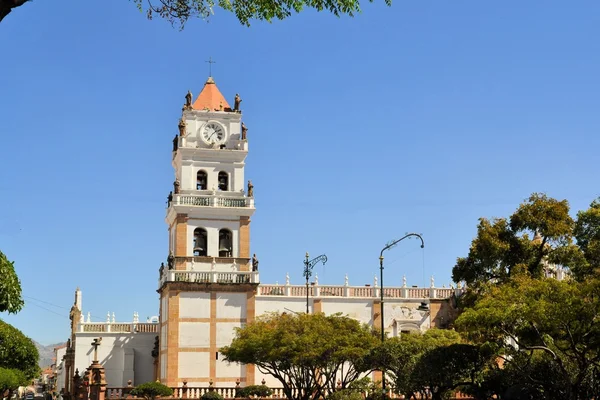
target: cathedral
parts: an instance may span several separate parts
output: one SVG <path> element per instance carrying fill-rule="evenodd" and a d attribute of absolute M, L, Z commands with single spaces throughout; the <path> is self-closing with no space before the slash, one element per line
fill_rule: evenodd
<path fill-rule="evenodd" d="M 231 343 L 237 329 L 268 312 L 305 312 L 342 313 L 377 328 L 383 325 L 390 336 L 446 326 L 454 311 L 451 299 L 461 288 L 436 288 L 432 278 L 430 287 L 407 286 L 405 279 L 399 286 L 385 288 L 384 321 L 381 320 L 381 293 L 376 280 L 371 285 L 351 286 L 348 277 L 340 276 L 340 285 L 320 285 L 316 276 L 310 285 L 291 285 L 287 275 L 284 284 L 261 284 L 258 260 L 251 250 L 251 219 L 255 211 L 254 187 L 245 175 L 245 162 L 252 140 L 244 123 L 240 95 L 233 96 L 232 106 L 218 88 L 213 78 L 209 77 L 197 97 L 188 91 L 178 125 L 179 131 L 172 143 L 173 189 L 169 195 L 165 221 L 168 227 L 168 260 L 158 271 L 158 291 L 160 298 L 157 316 L 141 323 L 135 313 L 132 322 L 118 322 L 109 313 L 106 322 L 92 322 L 83 312 L 80 291 L 76 296 L 72 318 L 71 338 L 59 361 L 63 376 L 57 391 L 72 392 L 71 377 L 76 371 L 84 371 L 91 362 L 93 352 L 105 369 L 108 388 L 117 388 L 157 380 L 171 387 L 206 387 L 210 384 L 220 387 L 246 386 L 263 382 L 272 387 L 279 387 L 278 381 L 261 373 L 253 366 L 224 362 L 219 349 Z M 101 337 L 103 341 L 92 350 L 92 341 Z"/>

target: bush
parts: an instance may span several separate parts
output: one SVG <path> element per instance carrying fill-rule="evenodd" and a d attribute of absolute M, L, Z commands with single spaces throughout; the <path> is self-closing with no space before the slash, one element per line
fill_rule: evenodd
<path fill-rule="evenodd" d="M 29 382 L 23 371 L 15 369 L 0 368 L 0 390 L 3 392 L 7 390 L 11 391 L 16 390 L 20 386 L 26 386 Z"/>
<path fill-rule="evenodd" d="M 342 389 L 334 392 L 330 394 L 327 398 L 327 400 L 363 400 L 363 396 L 362 395 L 359 391 L 351 389 Z"/>
<path fill-rule="evenodd" d="M 204 400 L 223 400 L 223 396 L 222 396 L 218 393 L 214 391 L 209 391 L 202 395 L 201 399 Z"/>
<path fill-rule="evenodd" d="M 148 400 L 153 400 L 159 397 L 167 397 L 173 395 L 173 390 L 169 387 L 159 382 L 148 382 L 140 385 L 131 390 L 130 394 L 137 397 L 142 397 Z"/>
<path fill-rule="evenodd" d="M 40 369 L 38 365 L 39 354 L 37 349 L 32 340 L 24 335 L 21 331 L 0 319 L 0 368 L 13 369 L 22 371 L 27 379 L 31 379 L 39 375 Z"/>
<path fill-rule="evenodd" d="M 242 398 L 247 398 L 255 396 L 262 397 L 267 397 L 271 396 L 272 392 L 270 388 L 265 385 L 251 385 L 236 390 L 236 394 L 235 397 Z"/>

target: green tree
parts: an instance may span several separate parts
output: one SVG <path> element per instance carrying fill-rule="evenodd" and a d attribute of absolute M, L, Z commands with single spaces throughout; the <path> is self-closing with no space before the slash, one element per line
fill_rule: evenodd
<path fill-rule="evenodd" d="M 273 314 L 260 317 L 253 322 L 237 330 L 236 335 L 230 346 L 220 349 L 227 361 L 255 365 L 261 372 L 275 377 L 281 384 L 288 400 L 306 400 L 318 398 L 335 391 L 337 380 L 340 380 L 342 389 L 347 387 L 369 368 L 366 358 L 378 341 L 369 328 L 352 319 L 339 314 L 327 316 L 321 313 L 313 314 Z"/>
<path fill-rule="evenodd" d="M 533 360 L 539 364 L 544 362 L 548 364 L 545 370 L 554 370 L 556 374 L 541 374 L 536 382 L 529 382 L 533 377 L 521 374 L 524 383 L 535 384 L 536 388 L 553 387 L 553 381 L 566 382 L 564 399 L 581 400 L 599 396 L 595 385 L 597 372 L 600 366 L 600 326 L 598 322 L 600 314 L 600 286 L 595 278 L 585 281 L 560 281 L 553 279 L 534 279 L 524 274 L 512 278 L 509 282 L 488 288 L 472 307 L 465 310 L 456 321 L 456 327 L 465 333 L 469 339 L 481 343 L 489 342 L 497 346 L 499 356 L 505 359 L 505 365 L 515 371 L 526 371 Z"/>
<path fill-rule="evenodd" d="M 22 297 L 20 281 L 15 271 L 13 262 L 9 261 L 5 254 L 0 251 L 0 312 L 16 313 L 20 311 L 24 304 Z"/>
<path fill-rule="evenodd" d="M 346 15 L 352 17 L 361 12 L 360 2 L 356 0 L 282 0 L 278 1 L 268 0 L 220 0 L 216 2 L 211 0 L 133 0 L 140 12 L 145 12 L 148 18 L 159 17 L 167 20 L 173 25 L 179 25 L 181 29 L 190 18 L 199 17 L 207 20 L 214 12 L 214 8 L 218 7 L 228 12 L 234 13 L 239 22 L 249 27 L 252 20 L 267 21 L 282 20 L 305 9 L 330 12 L 336 16 Z M 29 0 L 0 0 L 0 22 L 14 9 L 24 4 Z M 391 6 L 391 0 L 384 0 L 387 5 Z"/>
<path fill-rule="evenodd" d="M 4 368 L 0 367 L 0 393 L 6 393 L 8 390 L 8 394 L 7 398 L 10 398 L 14 390 L 18 389 L 19 386 L 26 386 L 29 382 L 23 371 L 16 369 L 12 369 Z"/>
<path fill-rule="evenodd" d="M 438 400 L 446 398 L 457 389 L 469 388 L 480 383 L 483 378 L 483 373 L 486 369 L 486 364 L 490 364 L 491 356 L 476 345 L 461 343 L 441 346 L 430 349 L 420 356 L 411 373 L 411 379 L 414 390 L 419 392 L 425 397 L 430 394 L 432 400 Z"/>
<path fill-rule="evenodd" d="M 153 400 L 159 397 L 168 397 L 173 395 L 173 389 L 159 382 L 150 381 L 139 385 L 134 388 L 129 392 L 134 396 L 141 397 L 147 400 Z"/>
<path fill-rule="evenodd" d="M 24 335 L 21 331 L 1 320 L 0 321 L 0 368 L 13 369 L 22 371 L 27 379 L 31 379 L 38 375 L 40 371 L 38 364 L 39 354 L 37 349 L 32 340 Z"/>
<path fill-rule="evenodd" d="M 447 346 L 461 342 L 461 338 L 459 334 L 453 330 L 431 329 L 422 334 L 419 333 L 407 334 L 385 340 L 383 344 L 373 349 L 371 353 L 370 360 L 372 364 L 372 369 L 385 369 L 387 379 L 391 380 L 393 384 L 393 389 L 395 393 L 405 395 L 407 399 L 415 395 L 419 388 L 415 385 L 413 372 L 420 358 L 427 352 L 438 347 Z"/>
<path fill-rule="evenodd" d="M 463 281 L 476 292 L 492 284 L 500 284 L 520 273 L 526 273 L 536 278 L 542 277 L 547 264 L 555 264 L 569 267 L 577 279 L 586 275 L 589 269 L 581 248 L 575 243 L 574 229 L 577 225 L 569 214 L 569 206 L 566 200 L 557 200 L 549 197 L 544 194 L 534 193 L 508 218 L 480 219 L 476 236 L 472 243 L 467 257 L 459 257 L 452 273 L 453 281 L 458 282 Z M 582 237 L 588 233 L 582 228 Z"/>
<path fill-rule="evenodd" d="M 580 211 L 577 215 L 577 220 L 575 224 L 574 233 L 577 242 L 583 253 L 586 262 L 585 267 L 581 274 L 586 276 L 594 272 L 598 273 L 600 268 L 600 197 L 592 202 L 588 210 Z"/>

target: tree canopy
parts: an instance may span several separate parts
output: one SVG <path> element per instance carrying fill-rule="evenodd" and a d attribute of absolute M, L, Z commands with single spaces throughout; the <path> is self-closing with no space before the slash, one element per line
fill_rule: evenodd
<path fill-rule="evenodd" d="M 22 309 L 24 302 L 22 298 L 20 281 L 15 271 L 13 262 L 9 261 L 5 254 L 0 251 L 0 312 L 18 313 Z"/>
<path fill-rule="evenodd" d="M 535 278 L 543 277 L 550 265 L 560 265 L 569 269 L 575 279 L 583 279 L 599 267 L 600 253 L 600 203 L 596 200 L 587 211 L 580 212 L 576 221 L 569 214 L 570 209 L 567 201 L 550 198 L 544 194 L 534 193 L 508 218 L 480 219 L 477 229 L 477 235 L 473 240 L 467 256 L 458 258 L 452 273 L 454 282 L 464 281 L 476 290 L 489 284 L 502 284 L 518 273 L 526 273 Z"/>
<path fill-rule="evenodd" d="M 250 26 L 252 20 L 264 21 L 283 20 L 294 14 L 306 9 L 329 12 L 337 16 L 346 15 L 352 17 L 361 12 L 360 2 L 355 0 L 224 0 L 167 0 L 133 0 L 140 11 L 146 13 L 149 20 L 155 17 L 163 18 L 172 24 L 183 28 L 186 22 L 191 18 L 197 17 L 207 19 L 212 15 L 217 7 L 234 14 L 242 25 Z M 24 4 L 29 0 L 0 0 L 0 21 L 14 9 Z M 384 0 L 387 5 L 391 6 L 391 0 Z"/>
<path fill-rule="evenodd" d="M 230 346 L 220 349 L 227 361 L 255 365 L 261 372 L 275 377 L 281 384 L 288 399 L 306 400 L 326 397 L 327 393 L 346 388 L 370 367 L 365 359 L 378 341 L 369 327 L 362 325 L 356 320 L 338 314 L 327 316 L 321 313 L 313 314 L 268 314 L 237 330 L 236 335 Z"/>
<path fill-rule="evenodd" d="M 39 356 L 38 350 L 32 340 L 24 335 L 21 331 L 0 319 L 0 367 L 2 368 L 22 370 L 27 380 L 35 377 L 39 372 L 38 360 Z"/>
<path fill-rule="evenodd" d="M 555 371 L 553 380 L 537 379 L 531 375 L 522 375 L 531 386 L 543 389 L 544 385 L 551 385 L 557 381 L 566 382 L 563 399 L 588 399 L 600 395 L 590 384 L 596 380 L 600 363 L 600 324 L 598 320 L 600 313 L 600 286 L 594 278 L 583 282 L 558 280 L 550 278 L 534 279 L 525 275 L 521 275 L 504 284 L 491 287 L 479 298 L 474 306 L 465 310 L 456 321 L 457 328 L 463 331 L 469 339 L 479 343 L 494 343 L 498 349 L 498 354 L 512 370 L 531 371 L 539 370 L 530 366 L 545 365 L 544 369 Z"/>

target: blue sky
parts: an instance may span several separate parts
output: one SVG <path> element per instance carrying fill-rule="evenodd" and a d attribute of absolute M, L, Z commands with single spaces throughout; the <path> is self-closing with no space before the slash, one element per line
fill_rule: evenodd
<path fill-rule="evenodd" d="M 213 75 L 223 94 L 231 101 L 240 92 L 250 146 L 246 176 L 254 182 L 257 211 L 252 220 L 251 247 L 259 258 L 263 283 L 283 282 L 288 271 L 293 283 L 302 283 L 303 253 L 328 254 L 328 264 L 316 267 L 320 283 L 343 284 L 345 273 L 354 286 L 372 282 L 378 271 L 378 253 L 385 243 L 410 231 L 422 233 L 427 246 L 422 252 L 416 242 L 406 241 L 387 255 L 386 284 L 400 285 L 405 273 L 409 284 L 427 284 L 432 273 L 438 285 L 448 284 L 456 257 L 466 255 L 479 217 L 507 216 L 532 192 L 539 191 L 570 202 L 574 211 L 585 208 L 599 195 L 598 160 L 600 117 L 600 3 L 592 1 L 417 2 L 397 1 L 390 9 L 380 1 L 364 4 L 361 16 L 340 19 L 325 13 L 306 12 L 272 24 L 256 22 L 248 29 L 219 9 L 209 23 L 193 19 L 182 32 L 159 20 L 149 21 L 127 0 L 49 2 L 36 0 L 14 11 L 0 25 L 1 72 L 0 101 L 0 248 L 15 263 L 28 305 L 17 316 L 1 316 L 41 343 L 54 343 L 68 338 L 68 312 L 77 285 L 83 290 L 83 308 L 98 320 L 115 311 L 117 319 L 129 321 L 136 310 L 142 318 L 158 314 L 157 269 L 168 253 L 164 203 L 174 177 L 169 152 L 187 89 L 197 95 L 208 75 L 207 58 L 214 57 Z"/>

